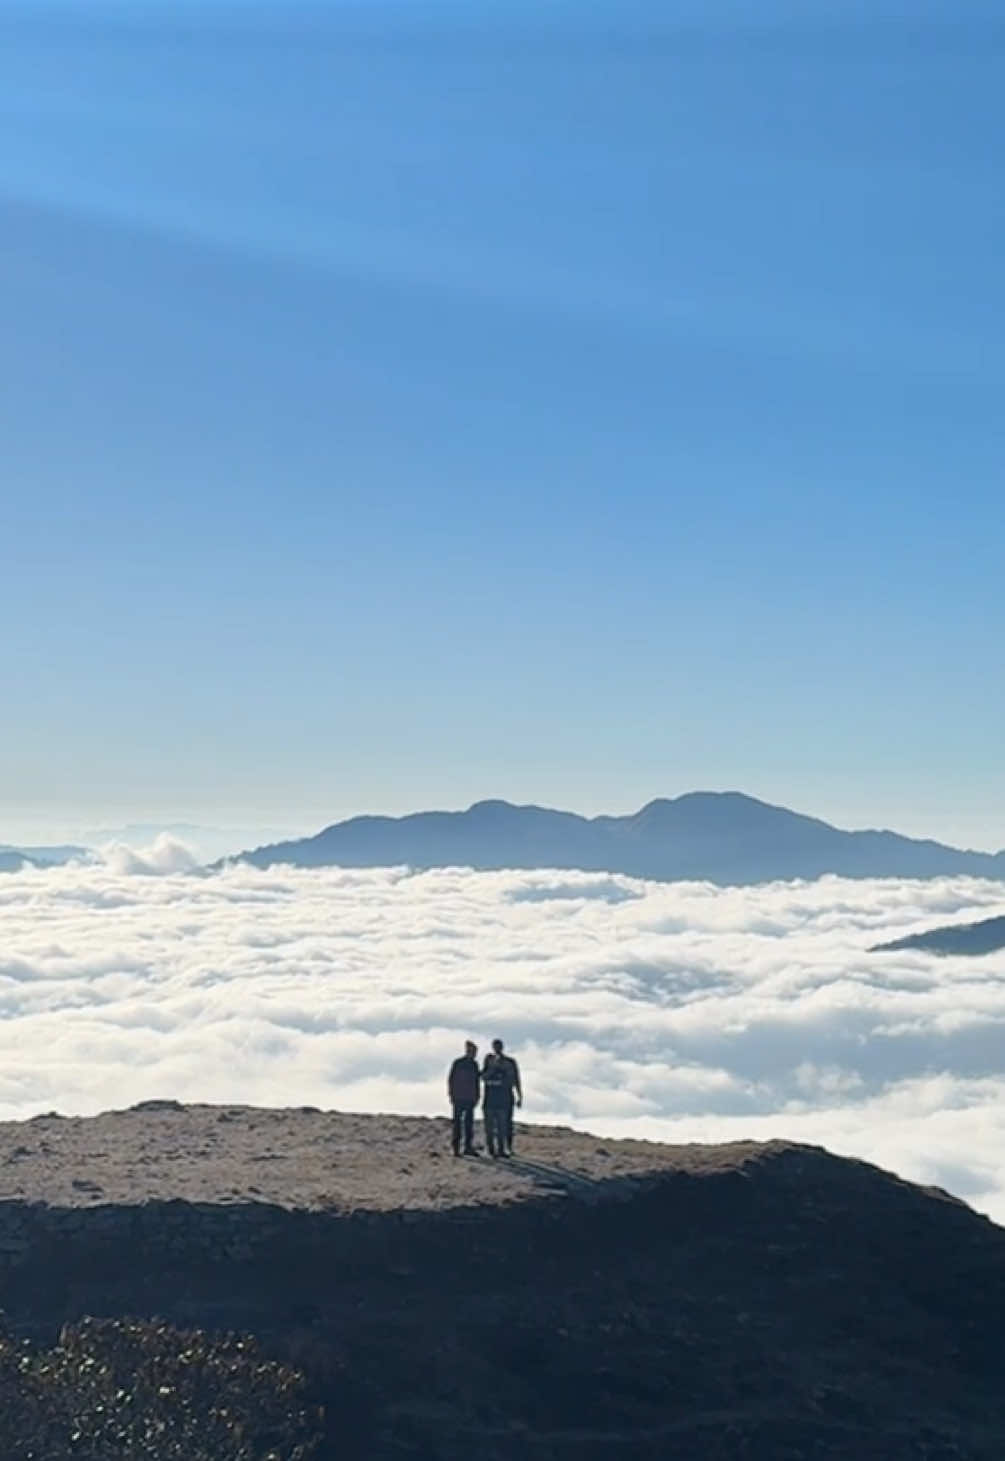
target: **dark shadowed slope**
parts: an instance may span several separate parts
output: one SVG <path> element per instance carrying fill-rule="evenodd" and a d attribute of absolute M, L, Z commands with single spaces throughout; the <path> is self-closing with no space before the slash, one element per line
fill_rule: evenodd
<path fill-rule="evenodd" d="M 977 956 L 993 952 L 1005 947 L 1005 915 L 967 924 L 946 925 L 875 946 L 872 952 L 917 949 L 943 955 L 958 955 Z"/>
<path fill-rule="evenodd" d="M 693 1461 L 999 1461 L 1005 1453 L 1005 1232 L 945 1194 L 913 1186 L 868 1165 L 782 1142 L 676 1147 L 603 1140 L 559 1128 L 520 1127 L 514 1164 L 451 1158 L 446 1121 L 155 1103 L 83 1121 L 46 1117 L 0 1129 L 0 1274 L 8 1323 L 50 1345 L 64 1322 L 86 1314 L 160 1316 L 174 1324 L 254 1332 L 270 1353 L 304 1367 L 326 1405 L 331 1441 L 317 1461 Z"/>
<path fill-rule="evenodd" d="M 315 836 L 275 844 L 242 854 L 241 860 L 263 867 L 281 863 L 303 866 L 465 866 L 479 869 L 548 868 L 608 872 L 659 880 L 698 879 L 727 885 L 835 874 L 852 877 L 969 875 L 1005 879 L 1005 853 L 991 854 L 961 850 L 884 831 L 844 831 L 819 820 L 736 793 L 695 793 L 672 800 L 655 800 L 634 815 L 585 818 L 571 813 L 494 801 L 479 802 L 463 812 L 425 812 L 399 818 L 361 816 L 329 827 Z"/>

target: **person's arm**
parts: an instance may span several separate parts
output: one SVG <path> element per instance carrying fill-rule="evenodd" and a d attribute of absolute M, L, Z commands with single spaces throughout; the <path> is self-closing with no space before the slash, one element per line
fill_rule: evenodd
<path fill-rule="evenodd" d="M 447 1088 L 448 1098 L 452 1103 L 454 1096 L 454 1087 L 457 1063 L 456 1060 L 450 1066 L 448 1075 Z"/>
<path fill-rule="evenodd" d="M 522 1092 L 519 1068 L 517 1061 L 513 1058 L 512 1062 L 513 1074 L 513 1088 L 517 1106 L 522 1106 Z"/>

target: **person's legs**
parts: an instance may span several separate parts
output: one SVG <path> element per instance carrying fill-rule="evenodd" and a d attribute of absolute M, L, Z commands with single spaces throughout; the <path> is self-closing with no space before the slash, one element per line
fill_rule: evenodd
<path fill-rule="evenodd" d="M 461 1148 L 462 1106 L 455 1102 L 452 1105 L 452 1149 L 454 1155 L 459 1155 Z"/>
<path fill-rule="evenodd" d="M 486 1141 L 489 1154 L 494 1157 L 500 1155 L 503 1143 L 502 1138 L 504 1134 L 502 1123 L 500 1119 L 503 1114 L 496 1106 L 486 1106 L 484 1110 Z"/>
<path fill-rule="evenodd" d="M 472 1103 L 466 1103 L 462 1110 L 463 1150 L 465 1154 L 472 1154 L 474 1150 L 474 1107 Z"/>
<path fill-rule="evenodd" d="M 514 1135 L 514 1114 L 515 1104 L 513 1099 L 511 1098 L 506 1112 L 505 1129 L 507 1151 L 511 1154 L 513 1149 Z"/>

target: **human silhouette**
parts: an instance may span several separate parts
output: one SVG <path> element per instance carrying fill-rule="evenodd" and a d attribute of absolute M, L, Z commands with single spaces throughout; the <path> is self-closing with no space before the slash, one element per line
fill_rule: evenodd
<path fill-rule="evenodd" d="M 481 1077 L 477 1061 L 477 1045 L 468 1039 L 465 1043 L 465 1054 L 455 1059 L 450 1068 L 448 1079 L 448 1094 L 452 1107 L 452 1148 L 454 1156 L 474 1154 L 474 1111 L 478 1102 Z"/>
<path fill-rule="evenodd" d="M 514 1106 L 522 1106 L 522 1091 L 519 1068 L 515 1060 L 504 1053 L 504 1042 L 498 1038 L 493 1040 L 491 1052 L 486 1058 L 482 1071 L 483 1099 L 483 1113 L 485 1124 L 487 1149 L 492 1157 L 512 1155 L 514 1136 Z"/>

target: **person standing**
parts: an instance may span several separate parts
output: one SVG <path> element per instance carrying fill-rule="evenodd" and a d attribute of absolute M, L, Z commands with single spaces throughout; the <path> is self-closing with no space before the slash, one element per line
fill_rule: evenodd
<path fill-rule="evenodd" d="M 490 1051 L 484 1062 L 481 1075 L 483 1095 L 482 1099 L 486 1146 L 489 1155 L 495 1158 L 505 1155 L 508 1102 L 508 1078 L 506 1070 L 496 1053 Z"/>
<path fill-rule="evenodd" d="M 491 1156 L 507 1156 L 513 1153 L 513 1119 L 514 1103 L 522 1105 L 522 1092 L 517 1062 L 505 1054 L 502 1039 L 492 1041 L 492 1050 L 486 1058 L 482 1071 L 483 1103 L 487 1147 Z"/>
<path fill-rule="evenodd" d="M 502 1039 L 497 1039 L 492 1042 L 493 1053 L 502 1061 L 507 1074 L 508 1086 L 508 1095 L 505 1134 L 506 1138 L 506 1155 L 512 1155 L 514 1142 L 514 1107 L 522 1107 L 522 1091 L 519 1067 L 517 1061 L 504 1053 L 504 1045 Z"/>
<path fill-rule="evenodd" d="M 477 1059 L 477 1045 L 468 1039 L 465 1043 L 465 1054 L 455 1059 L 450 1068 L 448 1079 L 448 1094 L 452 1108 L 452 1148 L 454 1156 L 474 1154 L 474 1113 L 479 1097 L 481 1079 Z"/>

